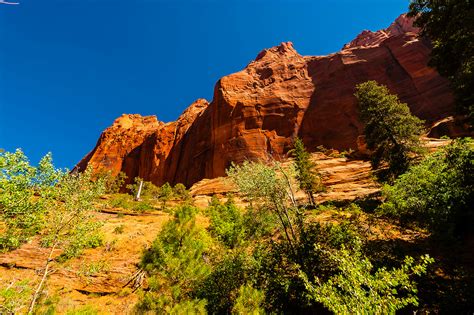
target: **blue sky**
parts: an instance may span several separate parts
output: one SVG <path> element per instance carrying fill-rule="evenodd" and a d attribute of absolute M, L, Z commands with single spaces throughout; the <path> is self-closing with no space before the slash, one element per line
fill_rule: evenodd
<path fill-rule="evenodd" d="M 35 164 L 47 152 L 52 151 L 56 166 L 70 168 L 93 148 L 101 132 L 123 113 L 138 113 L 144 115 L 155 115 L 162 121 L 174 121 L 184 109 L 197 98 L 211 99 L 215 82 L 222 76 L 241 70 L 263 49 L 277 45 L 284 41 L 292 41 L 297 51 L 304 55 L 322 55 L 337 51 L 364 29 L 376 30 L 387 27 L 398 15 L 406 11 L 409 0 L 366 0 L 309 1 L 249 0 L 189 0 L 19 0 L 20 6 L 0 5 L 0 148 L 10 151 L 21 147 Z"/>

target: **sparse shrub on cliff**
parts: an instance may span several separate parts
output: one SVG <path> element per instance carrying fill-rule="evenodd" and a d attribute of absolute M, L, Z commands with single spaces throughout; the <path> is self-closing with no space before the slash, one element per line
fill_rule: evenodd
<path fill-rule="evenodd" d="M 177 183 L 173 188 L 173 195 L 177 198 L 183 201 L 186 201 L 190 199 L 191 197 L 190 193 L 182 183 Z"/>
<path fill-rule="evenodd" d="M 412 115 L 409 108 L 406 103 L 401 103 L 396 95 L 390 93 L 387 87 L 379 84 L 375 81 L 367 81 L 356 86 L 356 91 L 355 96 L 357 97 L 361 120 L 364 124 L 364 131 L 368 149 L 372 151 L 371 161 L 374 168 L 378 168 L 386 163 L 388 167 L 386 176 L 388 180 L 392 180 L 407 170 L 414 156 L 423 152 L 420 140 L 420 137 L 423 131 L 423 121 Z"/>
<path fill-rule="evenodd" d="M 419 164 L 410 168 L 407 173 L 400 176 L 392 186 L 385 185 L 384 192 L 387 201 L 378 208 L 381 213 L 397 218 L 404 224 L 415 223 L 422 227 L 426 227 L 439 236 L 461 236 L 472 232 L 472 227 L 474 223 L 474 142 L 470 138 L 454 140 L 452 143 L 430 155 Z"/>
<path fill-rule="evenodd" d="M 115 176 L 111 174 L 113 173 L 109 170 L 104 169 L 94 175 L 95 179 L 101 179 L 104 181 L 105 189 L 105 193 L 108 194 L 115 194 L 119 193 L 121 189 L 124 185 L 127 178 L 126 174 L 124 172 L 120 172 Z"/>
<path fill-rule="evenodd" d="M 296 138 L 294 144 L 294 148 L 291 152 L 294 158 L 295 167 L 296 171 L 296 179 L 298 180 L 299 186 L 308 196 L 308 201 L 311 205 L 315 205 L 314 194 L 319 192 L 324 191 L 324 187 L 322 183 L 321 175 L 317 172 L 316 165 L 311 159 L 311 155 L 307 152 L 301 139 Z"/>

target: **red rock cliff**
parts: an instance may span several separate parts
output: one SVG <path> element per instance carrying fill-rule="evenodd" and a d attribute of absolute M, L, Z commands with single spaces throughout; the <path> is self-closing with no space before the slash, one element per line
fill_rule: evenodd
<path fill-rule="evenodd" d="M 158 184 L 166 182 L 192 184 L 202 179 L 222 176 L 232 161 L 240 162 L 246 159 L 266 159 L 270 153 L 276 159 L 283 157 L 290 147 L 295 136 L 301 137 L 309 149 L 313 150 L 319 145 L 339 149 L 357 148 L 357 138 L 363 131 L 359 121 L 354 93 L 355 84 L 369 80 L 375 80 L 387 86 L 410 106 L 413 113 L 430 123 L 452 114 L 453 100 L 447 81 L 427 65 L 431 48 L 429 41 L 417 37 L 418 29 L 412 26 L 412 20 L 402 15 L 387 29 L 374 32 L 364 31 L 339 52 L 328 56 L 300 56 L 289 42 L 263 51 L 243 70 L 220 79 L 215 86 L 214 97 L 211 103 L 201 99 L 192 104 L 175 122 L 165 124 L 157 121 L 155 117 L 142 117 L 138 115 L 125 115 L 115 121 L 101 136 L 95 148 L 76 166 L 82 170 L 89 164 L 96 169 L 107 168 L 116 173 L 122 170 L 131 178 L 139 176 Z"/>

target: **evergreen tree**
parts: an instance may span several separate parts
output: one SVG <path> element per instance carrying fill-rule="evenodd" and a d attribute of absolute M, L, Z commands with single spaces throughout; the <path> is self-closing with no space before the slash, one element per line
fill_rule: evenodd
<path fill-rule="evenodd" d="M 433 45 L 431 56 L 430 65 L 436 68 L 440 74 L 448 78 L 454 90 L 459 112 L 470 116 L 471 124 L 474 120 L 474 8 L 474 0 L 413 0 L 410 5 L 409 15 L 417 17 L 414 24 L 422 28 L 422 35 L 428 36 L 431 40 Z"/>
<path fill-rule="evenodd" d="M 296 176 L 300 187 L 308 196 L 308 200 L 312 206 L 315 203 L 313 194 L 318 192 L 323 191 L 323 186 L 321 181 L 320 174 L 316 170 L 316 164 L 310 160 L 311 155 L 307 152 L 301 139 L 296 138 L 292 152 L 295 160 Z"/>
<path fill-rule="evenodd" d="M 401 103 L 396 95 L 391 94 L 386 86 L 380 85 L 375 81 L 367 81 L 356 86 L 356 91 L 355 95 L 358 100 L 361 121 L 365 124 L 364 132 L 368 149 L 373 151 L 372 158 L 372 166 L 377 169 L 384 163 L 388 164 L 387 174 L 389 180 L 405 172 L 409 166 L 412 159 L 418 153 L 422 153 L 423 149 L 421 145 L 420 137 L 423 131 L 423 121 L 412 115 L 407 104 Z"/>

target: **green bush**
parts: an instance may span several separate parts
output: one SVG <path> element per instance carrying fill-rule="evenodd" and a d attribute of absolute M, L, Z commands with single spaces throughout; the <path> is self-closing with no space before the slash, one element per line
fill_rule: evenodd
<path fill-rule="evenodd" d="M 205 258 L 209 250 L 211 240 L 204 229 L 197 226 L 195 220 L 197 209 L 187 204 L 177 209 L 173 220 L 167 222 L 153 243 L 151 248 L 144 253 L 140 265 L 149 275 L 149 290 L 145 292 L 136 306 L 139 311 L 146 311 L 153 310 L 159 312 L 168 312 L 178 304 L 193 299 L 194 289 L 210 274 L 210 267 Z"/>
<path fill-rule="evenodd" d="M 249 314 L 254 315 L 262 315 L 266 313 L 262 305 L 264 301 L 264 292 L 260 290 L 253 288 L 251 285 L 247 284 L 243 285 L 239 288 L 239 294 L 232 309 L 232 314 L 239 315 L 245 315 Z"/>
<path fill-rule="evenodd" d="M 253 255 L 242 249 L 238 249 L 233 251 L 228 251 L 222 260 L 216 263 L 208 277 L 202 282 L 197 291 L 197 296 L 208 301 L 207 310 L 210 314 L 226 314 L 230 312 L 238 294 L 239 287 L 255 277 L 259 269 L 259 263 Z"/>
<path fill-rule="evenodd" d="M 217 239 L 225 244 L 228 248 L 233 248 L 239 245 L 243 240 L 245 236 L 245 231 L 243 223 L 243 216 L 241 210 L 237 208 L 235 204 L 230 197 L 225 204 L 222 204 L 218 201 L 213 201 L 206 211 L 210 214 L 210 219 L 209 233 Z"/>
<path fill-rule="evenodd" d="M 271 242 L 268 249 L 263 255 L 259 283 L 264 288 L 266 296 L 266 304 L 269 311 L 275 311 L 279 313 L 294 313 L 322 312 L 321 306 L 313 301 L 305 294 L 305 285 L 298 273 L 303 272 L 311 278 L 317 276 L 325 280 L 334 274 L 337 266 L 330 258 L 326 250 L 340 250 L 344 244 L 354 250 L 358 250 L 360 246 L 360 240 L 357 233 L 350 224 L 331 225 L 331 224 L 308 223 L 303 226 L 300 232 L 300 237 L 294 251 L 284 242 Z"/>
<path fill-rule="evenodd" d="M 474 142 L 469 138 L 455 140 L 450 144 L 427 157 L 418 165 L 411 167 L 408 172 L 395 181 L 393 186 L 385 186 L 383 191 L 387 201 L 379 207 L 378 211 L 386 215 L 397 218 L 404 224 L 415 223 L 420 226 L 429 228 L 436 236 L 461 236 L 471 231 L 474 223 L 474 164 Z"/>
<path fill-rule="evenodd" d="M 19 149 L 13 153 L 7 152 L 0 152 L 0 219 L 4 224 L 6 228 L 0 237 L 0 251 L 7 251 L 18 247 L 35 235 L 43 228 L 45 212 L 50 207 L 53 202 L 54 186 L 62 177 L 66 176 L 66 172 L 55 169 L 52 163 L 52 155 L 48 154 L 42 158 L 37 167 L 31 166 L 26 155 Z"/>
<path fill-rule="evenodd" d="M 417 289 L 413 276 L 420 276 L 426 273 L 426 267 L 434 261 L 428 255 L 421 257 L 421 263 L 414 265 L 414 258 L 408 257 L 400 268 L 389 270 L 382 268 L 374 272 L 371 262 L 358 251 L 348 250 L 343 247 L 336 251 L 321 250 L 329 255 L 330 259 L 336 264 L 338 272 L 327 280 L 323 282 L 317 275 L 314 282 L 310 282 L 304 272 L 300 272 L 300 276 L 303 280 L 308 293 L 309 298 L 321 303 L 328 309 L 336 314 L 393 314 L 397 311 L 409 305 L 418 306 Z"/>

